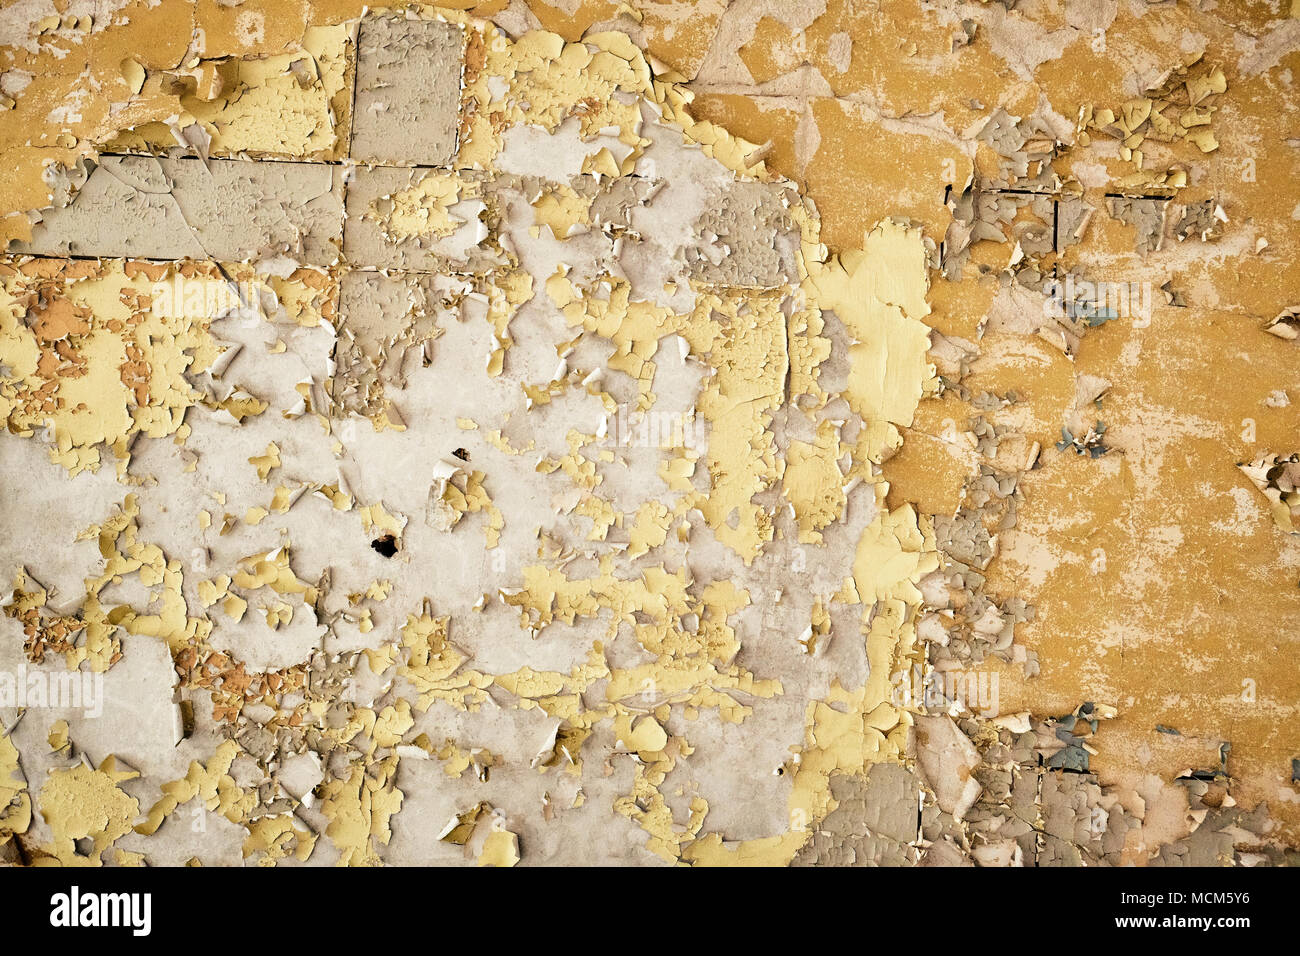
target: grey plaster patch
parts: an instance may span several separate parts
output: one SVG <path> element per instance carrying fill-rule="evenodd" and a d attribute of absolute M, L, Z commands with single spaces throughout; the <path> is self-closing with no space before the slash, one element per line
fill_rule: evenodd
<path fill-rule="evenodd" d="M 408 272 L 483 272 L 502 262 L 501 258 L 491 255 L 483 259 L 480 243 L 488 233 L 482 218 L 484 206 L 481 200 L 463 200 L 450 210 L 464 221 L 451 235 L 439 237 L 397 237 L 385 232 L 384 224 L 392 207 L 392 197 L 420 183 L 424 176 L 437 173 L 430 170 L 399 167 L 360 167 L 347 188 L 347 220 L 344 230 L 344 254 L 350 265 L 361 268 L 387 269 Z"/>
<path fill-rule="evenodd" d="M 11 243 L 11 251 L 44 255 L 156 258 L 161 259 L 195 258 L 234 262 L 282 252 L 309 265 L 328 265 L 336 260 L 342 236 L 343 190 L 338 167 L 313 163 L 183 159 L 105 156 L 67 206 L 46 211 L 43 220 L 34 227 L 31 242 Z"/>
<path fill-rule="evenodd" d="M 784 188 L 764 183 L 736 182 L 724 192 L 718 204 L 706 210 L 697 221 L 695 231 L 700 238 L 685 249 L 686 263 L 692 276 L 708 283 L 733 288 L 774 288 L 798 281 L 795 259 L 798 241 L 798 234 L 783 198 Z"/>
<path fill-rule="evenodd" d="M 431 20 L 409 20 L 399 16 L 375 16 L 364 19 L 360 27 L 351 155 L 358 161 L 415 165 L 449 165 L 456 151 L 464 41 L 462 30 L 454 24 Z"/>

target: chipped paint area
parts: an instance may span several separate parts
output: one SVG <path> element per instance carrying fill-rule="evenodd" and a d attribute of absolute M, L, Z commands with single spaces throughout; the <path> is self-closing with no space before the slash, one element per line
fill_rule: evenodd
<path fill-rule="evenodd" d="M 93 16 L 6 13 L 0 70 L 0 413 L 6 594 L 0 631 L 0 857 L 28 865 L 728 864 L 733 865 L 1139 865 L 1276 863 L 1291 859 L 1300 817 L 1289 749 L 1300 686 L 1266 660 L 1295 623 L 1300 487 L 1294 428 L 1296 290 L 1247 258 L 1282 269 L 1300 230 L 1223 178 L 1249 141 L 1250 179 L 1291 177 L 1297 151 L 1260 107 L 1269 83 L 1289 86 L 1300 36 L 1284 21 L 1229 27 L 1211 15 L 982 4 L 942 10 L 893 0 L 866 14 L 835 0 L 775 16 L 749 4 L 482 3 L 367 10 L 354 3 L 164 3 L 100 5 Z M 1243 387 L 1229 397 L 1205 350 L 1218 351 Z M 1214 578 L 1218 610 L 1189 585 Z"/>

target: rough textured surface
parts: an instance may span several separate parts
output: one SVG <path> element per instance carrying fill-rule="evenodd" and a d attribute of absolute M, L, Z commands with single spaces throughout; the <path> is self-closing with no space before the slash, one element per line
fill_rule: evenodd
<path fill-rule="evenodd" d="M 1287 664 L 1300 620 L 1300 475 L 1296 434 L 1300 152 L 1295 147 L 1300 35 L 1293 12 L 1262 4 L 969 3 L 503 2 L 369 12 L 351 1 L 109 2 L 86 11 L 19 4 L 0 10 L 0 468 L 9 499 L 0 510 L 0 848 L 5 862 L 80 864 L 350 864 L 1272 865 L 1296 862 L 1300 820 L 1295 768 L 1300 678 Z"/>
<path fill-rule="evenodd" d="M 326 266 L 338 258 L 343 222 L 343 183 L 338 168 L 318 164 L 107 156 L 102 158 L 68 206 L 45 211 L 29 242 L 16 243 L 13 251 L 42 255 L 164 259 L 188 258 L 233 261 L 285 254 L 305 264 Z"/>
<path fill-rule="evenodd" d="M 344 254 L 350 266 L 416 272 L 467 271 L 488 251 L 478 247 L 487 234 L 480 220 L 483 203 L 462 194 L 476 188 L 455 177 L 433 170 L 380 167 L 357 167 L 347 190 L 347 222 L 344 231 Z"/>
<path fill-rule="evenodd" d="M 780 189 L 761 183 L 737 183 L 709 204 L 692 229 L 703 239 L 685 250 L 692 277 L 708 283 L 735 287 L 776 288 L 798 280 L 794 261 L 798 238 L 796 228 L 786 209 L 787 200 Z"/>
<path fill-rule="evenodd" d="M 456 150 L 464 40 L 462 31 L 454 24 L 429 20 L 413 20 L 397 16 L 374 16 L 363 20 L 357 45 L 357 92 L 350 154 L 360 162 L 444 166 L 450 163 Z"/>

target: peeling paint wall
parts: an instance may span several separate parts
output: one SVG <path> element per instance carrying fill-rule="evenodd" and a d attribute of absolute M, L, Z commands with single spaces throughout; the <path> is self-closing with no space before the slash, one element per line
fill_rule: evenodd
<path fill-rule="evenodd" d="M 5 595 L 0 626 L 0 854 L 28 865 L 728 864 L 751 865 L 1225 865 L 1293 862 L 1299 825 L 1297 679 L 1287 657 L 1300 620 L 1295 253 L 1300 194 L 1292 71 L 1300 66 L 1300 23 L 1278 4 L 1016 3 L 504 2 L 366 10 L 350 0 L 43 2 L 0 11 L 0 462 Z"/>

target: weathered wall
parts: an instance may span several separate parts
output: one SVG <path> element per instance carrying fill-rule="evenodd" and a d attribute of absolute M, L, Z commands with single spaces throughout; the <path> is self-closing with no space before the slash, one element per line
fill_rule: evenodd
<path fill-rule="evenodd" d="M 1288 656 L 1300 617 L 1296 301 L 1300 173 L 1293 70 L 1300 66 L 1300 23 L 1283 4 L 1089 3 L 504 3 L 369 12 L 352 2 L 165 0 L 162 4 L 16 2 L 0 16 L 0 411 L 2 415 L 0 545 L 12 583 L 0 625 L 0 829 L 9 861 L 34 863 L 766 863 L 1011 864 L 1283 862 L 1300 831 L 1292 766 L 1300 684 Z"/>

